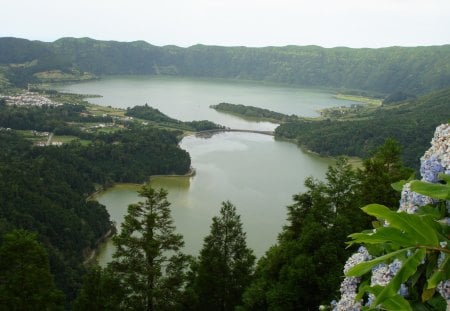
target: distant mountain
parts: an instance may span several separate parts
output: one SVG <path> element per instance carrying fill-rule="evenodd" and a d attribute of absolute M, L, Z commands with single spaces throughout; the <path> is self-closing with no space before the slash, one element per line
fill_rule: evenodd
<path fill-rule="evenodd" d="M 359 90 L 386 95 L 398 92 L 415 95 L 450 86 L 450 45 L 423 47 L 393 47 L 377 49 L 325 48 L 314 46 L 296 46 L 253 48 L 243 47 L 228 47 L 197 45 L 187 48 L 173 46 L 157 47 L 142 41 L 130 42 L 100 41 L 87 38 L 63 38 L 51 43 L 13 38 L 0 38 L 0 65 L 28 63 L 28 73 L 51 70 L 91 72 L 98 75 L 121 74 L 175 75 L 184 76 L 242 79 L 283 83 L 297 86 L 355 90 Z M 19 72 L 16 67 L 15 73 L 9 73 L 10 78 Z"/>

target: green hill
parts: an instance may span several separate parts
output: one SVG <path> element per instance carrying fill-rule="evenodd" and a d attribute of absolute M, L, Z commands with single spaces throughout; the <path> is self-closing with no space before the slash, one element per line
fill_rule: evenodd
<path fill-rule="evenodd" d="M 397 92 L 415 95 L 450 86 L 450 45 L 423 47 L 393 47 L 377 49 L 325 48 L 314 46 L 296 46 L 253 48 L 241 47 L 228 47 L 197 45 L 186 48 L 173 46 L 157 47 L 142 41 L 130 42 L 100 41 L 87 38 L 63 38 L 51 43 L 12 38 L 0 38 L 0 63 L 12 70 L 8 77 L 17 85 L 23 85 L 36 72 L 52 70 L 91 72 L 98 75 L 121 74 L 177 75 L 184 76 L 241 79 L 282 83 L 298 86 L 353 90 L 361 90 L 371 93 L 391 94 Z M 28 75 L 21 75 L 9 65 L 29 63 L 35 61 L 26 71 Z"/>
<path fill-rule="evenodd" d="M 384 105 L 377 109 L 370 115 L 363 118 L 356 118 L 344 120 L 301 120 L 280 125 L 276 130 L 276 137 L 281 138 L 293 139 L 310 150 L 326 155 L 334 156 L 343 155 L 366 157 L 372 153 L 378 146 L 382 145 L 386 138 L 395 138 L 403 147 L 403 158 L 409 167 L 418 167 L 420 157 L 429 146 L 430 140 L 437 125 L 448 122 L 450 118 L 450 87 L 421 97 L 413 101 Z"/>

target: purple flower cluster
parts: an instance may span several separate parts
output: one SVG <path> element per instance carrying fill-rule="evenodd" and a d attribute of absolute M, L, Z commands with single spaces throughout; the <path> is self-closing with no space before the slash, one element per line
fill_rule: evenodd
<path fill-rule="evenodd" d="M 443 124 L 437 127 L 433 138 L 431 142 L 431 147 L 426 151 L 424 155 L 421 159 L 421 168 L 420 172 L 424 181 L 433 182 L 437 181 L 436 175 L 440 172 L 442 172 L 446 174 L 450 174 L 450 124 Z"/>
<path fill-rule="evenodd" d="M 421 160 L 421 165 L 420 172 L 422 177 L 422 181 L 433 183 L 439 182 L 438 174 L 442 173 L 450 175 L 450 124 L 444 124 L 437 127 L 429 149 L 425 153 Z M 351 311 L 361 310 L 362 301 L 355 301 L 358 285 L 361 278 L 351 277 L 346 277 L 341 285 L 341 299 L 337 302 L 332 303 L 334 311 L 352 310 Z M 412 214 L 416 213 L 419 207 L 434 203 L 431 198 L 411 191 L 409 182 L 403 186 L 398 212 L 404 212 Z M 372 269 L 371 282 L 371 286 L 377 285 L 386 286 L 401 268 L 402 264 L 401 260 L 395 259 L 391 264 L 379 264 Z M 344 274 L 352 267 L 361 262 L 369 260 L 371 256 L 363 246 L 347 260 L 344 269 Z M 447 301 L 448 306 L 450 306 L 450 280 L 439 282 L 437 290 Z M 408 289 L 403 283 L 399 290 L 399 294 L 403 296 L 408 296 Z M 374 302 L 375 296 L 370 293 L 366 305 L 367 307 Z M 439 257 L 440 265 L 443 261 L 446 254 L 442 253 Z M 440 222 L 448 224 L 448 217 Z M 447 206 L 450 211 L 450 203 L 447 201 Z"/>
<path fill-rule="evenodd" d="M 401 198 L 399 206 L 398 212 L 405 212 L 411 214 L 416 213 L 419 207 L 424 206 L 428 204 L 432 204 L 433 200 L 430 198 L 412 191 L 410 188 L 410 183 L 406 183 L 403 187 L 401 194 Z"/>
<path fill-rule="evenodd" d="M 441 173 L 445 172 L 445 168 L 441 165 L 441 163 L 439 159 L 436 155 L 431 155 L 430 157 L 421 159 L 421 166 L 420 171 L 422 178 L 423 181 L 426 181 L 432 183 L 436 183 L 439 181 L 438 176 L 439 173 Z"/>
<path fill-rule="evenodd" d="M 341 299 L 336 303 L 332 303 L 333 311 L 359 311 L 361 308 L 361 301 L 356 301 L 357 290 L 361 278 L 355 277 L 346 277 L 341 284 L 340 290 L 341 294 Z M 357 265 L 362 262 L 367 261 L 371 259 L 370 255 L 365 247 L 360 247 L 356 253 L 349 257 L 344 267 L 344 273 L 348 272 L 351 268 Z"/>

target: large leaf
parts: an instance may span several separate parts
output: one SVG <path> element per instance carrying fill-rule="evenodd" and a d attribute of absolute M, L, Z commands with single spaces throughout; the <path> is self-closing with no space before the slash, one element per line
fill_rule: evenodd
<path fill-rule="evenodd" d="M 439 179 L 446 182 L 448 184 L 450 184 L 450 174 L 439 173 L 438 176 Z"/>
<path fill-rule="evenodd" d="M 399 295 L 394 296 L 390 297 L 384 301 L 382 305 L 383 307 L 381 310 L 400 311 L 412 311 L 412 309 L 409 303 L 404 298 Z M 381 286 L 377 285 L 372 287 L 368 288 L 368 292 L 369 292 L 373 294 L 377 297 L 380 295 L 384 288 Z M 375 303 L 374 301 L 371 306 L 367 308 L 363 308 L 363 310 L 367 310 L 369 311 L 376 310 L 380 310 Z"/>
<path fill-rule="evenodd" d="M 398 250 L 376 258 L 372 260 L 365 262 L 363 262 L 353 267 L 347 271 L 346 276 L 353 276 L 358 277 L 368 272 L 375 266 L 386 261 L 391 258 L 396 256 L 401 257 L 406 255 L 408 251 L 414 249 L 412 248 L 406 248 L 404 249 Z"/>
<path fill-rule="evenodd" d="M 385 310 L 396 311 L 412 311 L 412 308 L 406 299 L 399 295 L 395 296 L 390 297 L 384 301 L 382 305 L 385 307 Z"/>
<path fill-rule="evenodd" d="M 417 249 L 413 255 L 409 257 L 403 262 L 401 267 L 395 276 L 391 280 L 382 290 L 376 298 L 374 302 L 375 306 L 382 304 L 386 306 L 386 301 L 390 300 L 393 296 L 399 296 L 398 291 L 400 288 L 401 284 L 405 283 L 411 275 L 412 275 L 416 272 L 417 268 L 422 262 L 424 259 L 427 251 L 423 248 L 420 249 Z"/>
<path fill-rule="evenodd" d="M 364 212 L 370 215 L 387 220 L 389 222 L 390 226 L 398 229 L 405 233 L 403 234 L 411 239 L 411 242 L 418 246 L 422 246 L 439 247 L 439 239 L 436 232 L 439 226 L 429 215 L 415 215 L 411 214 L 394 212 L 385 206 L 377 204 L 371 204 L 363 207 Z"/>
<path fill-rule="evenodd" d="M 439 282 L 445 279 L 449 278 L 450 270 L 450 261 L 448 256 L 447 255 L 442 264 L 431 276 L 427 281 L 427 284 L 426 289 L 431 289 L 436 287 Z"/>
<path fill-rule="evenodd" d="M 401 192 L 403 190 L 403 186 L 407 183 L 413 180 L 414 180 L 415 174 L 414 172 L 408 179 L 409 180 L 401 180 L 397 182 L 391 184 L 391 187 L 396 191 Z"/>
<path fill-rule="evenodd" d="M 420 194 L 428 196 L 432 198 L 446 200 L 450 200 L 450 185 L 437 184 L 420 181 L 414 181 L 410 183 L 411 187 L 411 190 Z"/>
<path fill-rule="evenodd" d="M 359 243 L 374 244 L 391 242 L 403 247 L 415 246 L 412 240 L 407 236 L 400 230 L 396 228 L 388 227 L 378 227 L 375 232 L 369 233 L 357 233 L 349 235 L 353 240 L 351 243 Z"/>

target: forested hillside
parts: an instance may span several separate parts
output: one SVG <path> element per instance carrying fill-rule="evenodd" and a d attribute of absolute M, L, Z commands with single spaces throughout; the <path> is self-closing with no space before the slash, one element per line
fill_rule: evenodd
<path fill-rule="evenodd" d="M 152 174 L 185 174 L 190 168 L 190 158 L 188 153 L 178 147 L 178 136 L 181 132 L 141 126 L 137 123 L 129 123 L 125 128 L 117 127 L 106 132 L 85 129 L 98 122 L 111 122 L 111 117 L 96 117 L 89 114 L 84 105 L 64 104 L 56 106 L 24 106 L 6 105 L 1 100 L 0 105 L 0 246 L 4 234 L 19 229 L 37 233 L 38 242 L 43 245 L 49 257 L 50 271 L 55 277 L 56 286 L 64 292 L 67 298 L 67 302 L 72 300 L 79 286 L 85 269 L 82 264 L 89 252 L 112 227 L 106 208 L 95 201 L 86 199 L 95 191 L 95 184 L 106 185 L 117 182 L 145 182 Z M 32 143 L 43 133 L 38 131 L 48 131 L 59 134 L 52 137 L 59 139 L 68 138 L 74 139 L 60 146 L 37 146 Z M 5 292 L 4 282 L 0 278 L 0 306 Z M 9 265 L 5 266 L 0 265 L 0 269 L 3 274 L 15 267 Z"/>
<path fill-rule="evenodd" d="M 200 45 L 184 48 L 173 46 L 157 47 L 142 41 L 132 42 L 99 41 L 87 38 L 65 38 L 49 43 L 12 38 L 0 38 L 0 64 L 7 67 L 6 77 L 17 85 L 24 85 L 37 77 L 32 75 L 41 71 L 56 70 L 73 73 L 90 72 L 100 75 L 115 74 L 132 74 L 171 75 L 241 79 L 276 82 L 299 86 L 354 90 L 363 90 L 373 94 L 380 93 L 386 95 L 401 91 L 408 94 L 423 94 L 432 90 L 450 86 L 450 45 L 425 47 L 394 47 L 378 49 L 325 48 L 315 46 L 294 46 L 257 48 L 208 46 Z M 6 66 L 9 64 L 26 64 L 21 66 Z"/>
<path fill-rule="evenodd" d="M 364 118 L 356 118 L 348 120 L 300 120 L 282 124 L 276 130 L 276 137 L 294 139 L 301 145 L 315 152 L 332 156 L 345 155 L 367 157 L 387 138 L 393 138 L 400 142 L 403 149 L 402 156 L 406 164 L 410 167 L 418 167 L 420 157 L 429 145 L 429 139 L 437 125 L 448 122 L 450 118 L 450 88 L 418 98 L 417 100 L 385 105 L 376 110 L 371 116 Z"/>

